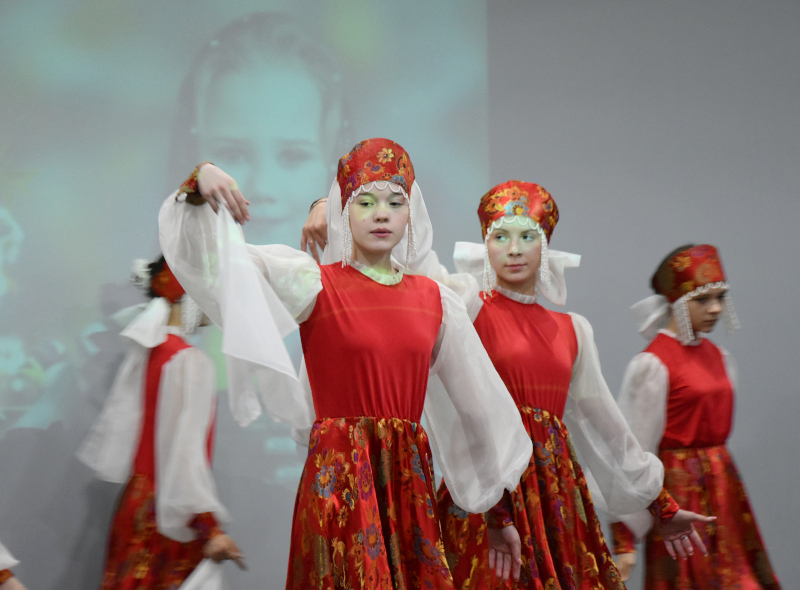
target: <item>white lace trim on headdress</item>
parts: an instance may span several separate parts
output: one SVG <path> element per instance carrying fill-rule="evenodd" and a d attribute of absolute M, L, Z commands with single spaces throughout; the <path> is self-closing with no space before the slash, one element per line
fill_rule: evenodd
<path fill-rule="evenodd" d="M 676 337 L 684 345 L 692 343 L 696 339 L 691 323 L 688 307 L 688 301 L 711 290 L 720 288 L 729 289 L 728 281 L 721 281 L 704 285 L 684 295 L 670 305 L 664 295 L 653 295 L 638 302 L 630 308 L 639 327 L 637 331 L 650 341 L 669 324 L 670 312 L 675 317 L 677 329 Z M 728 292 L 723 301 L 722 315 L 728 334 L 741 328 Z"/>
<path fill-rule="evenodd" d="M 542 227 L 536 221 L 529 217 L 519 216 L 507 216 L 496 220 L 488 227 L 484 242 L 485 247 L 484 260 L 484 273 L 483 282 L 484 292 L 488 294 L 497 287 L 497 279 L 496 274 L 489 261 L 488 246 L 488 241 L 493 231 L 499 228 L 503 225 L 508 225 L 515 224 L 524 227 L 529 227 L 534 230 L 540 235 L 541 247 L 541 259 L 539 269 L 539 279 L 545 290 L 550 290 L 551 275 L 549 263 L 549 248 L 546 234 Z"/>

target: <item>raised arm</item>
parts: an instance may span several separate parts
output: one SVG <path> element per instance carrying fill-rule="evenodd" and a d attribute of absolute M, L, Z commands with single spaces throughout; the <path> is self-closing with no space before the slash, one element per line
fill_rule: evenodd
<path fill-rule="evenodd" d="M 227 358 L 229 400 L 234 417 L 244 426 L 260 414 L 256 393 L 269 414 L 276 420 L 287 422 L 297 429 L 306 430 L 313 421 L 313 407 L 301 386 L 283 340 L 310 312 L 322 287 L 319 268 L 312 258 L 306 254 L 282 245 L 254 246 L 246 244 L 240 225 L 232 215 L 246 221 L 246 205 L 231 178 L 212 165 L 204 165 L 181 188 L 164 202 L 159 217 L 159 228 L 162 251 L 171 269 L 184 288 L 211 320 L 223 328 L 223 351 Z"/>

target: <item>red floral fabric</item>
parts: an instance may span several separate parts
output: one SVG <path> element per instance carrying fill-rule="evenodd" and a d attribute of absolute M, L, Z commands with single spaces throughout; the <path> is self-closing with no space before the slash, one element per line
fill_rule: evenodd
<path fill-rule="evenodd" d="M 534 454 L 519 486 L 511 496 L 514 522 L 522 541 L 522 572 L 519 582 L 501 582 L 488 568 L 487 520 L 484 515 L 469 514 L 454 504 L 444 483 L 439 490 L 439 502 L 446 553 L 456 588 L 464 590 L 514 588 L 555 590 L 562 589 L 588 590 L 625 588 L 606 545 L 600 523 L 594 509 L 583 473 L 572 445 L 567 429 L 557 417 L 544 410 L 527 406 L 519 406 L 523 421 L 534 442 Z"/>
<path fill-rule="evenodd" d="M 645 587 L 651 590 L 711 590 L 734 588 L 745 590 L 778 590 L 780 585 L 772 570 L 745 490 L 733 461 L 725 445 L 711 447 L 660 451 L 659 455 L 665 467 L 665 486 L 684 509 L 718 517 L 715 522 L 695 527 L 709 551 L 708 558 L 697 552 L 686 560 L 671 560 L 657 531 L 651 531 L 646 540 L 646 570 Z"/>
<path fill-rule="evenodd" d="M 137 473 L 129 481 L 124 490 L 112 524 L 112 530 L 109 540 L 106 564 L 101 589 L 106 590 L 131 590 L 135 589 L 172 590 L 180 586 L 203 558 L 203 547 L 207 539 L 200 538 L 188 543 L 180 543 L 157 533 L 155 510 L 155 489 L 153 479 Z"/>
<path fill-rule="evenodd" d="M 427 435 L 419 424 L 403 419 L 355 417 L 351 418 L 328 418 L 316 421 L 311 434 L 309 452 L 302 475 L 295 507 L 287 586 L 288 590 L 365 588 L 387 590 L 425 589 L 430 590 L 454 588 L 444 555 L 435 497 L 431 458 Z"/>
<path fill-rule="evenodd" d="M 410 159 L 406 151 L 396 142 L 382 138 L 375 138 L 362 141 L 356 144 L 349 153 L 342 157 L 339 161 L 337 173 L 337 181 L 340 187 L 343 209 L 347 203 L 354 190 L 363 185 L 375 181 L 390 181 L 402 187 L 408 195 L 414 182 L 414 170 Z"/>
<path fill-rule="evenodd" d="M 656 292 L 665 296 L 671 303 L 683 296 L 706 284 L 726 281 L 725 276 L 717 250 L 713 245 L 698 245 L 678 253 L 671 257 L 667 264 L 657 272 L 652 281 L 652 287 Z"/>
<path fill-rule="evenodd" d="M 13 577 L 13 573 L 10 570 L 6 569 L 4 570 L 0 570 L 0 584 L 2 584 L 6 582 Z"/>
<path fill-rule="evenodd" d="M 511 180 L 494 187 L 481 198 L 478 211 L 483 237 L 485 239 L 490 226 L 495 221 L 504 217 L 517 216 L 527 217 L 537 222 L 545 232 L 548 243 L 559 218 L 558 209 L 550 194 L 542 187 L 533 183 Z"/>
<path fill-rule="evenodd" d="M 662 487 L 658 497 L 647 507 L 653 517 L 663 522 L 668 522 L 680 510 L 680 506 L 672 497 L 666 489 Z"/>
<path fill-rule="evenodd" d="M 193 194 L 198 192 L 198 175 L 201 167 L 206 164 L 210 164 L 212 162 L 203 162 L 198 165 L 195 168 L 188 178 L 182 184 L 178 191 L 178 195 L 183 194 Z"/>
<path fill-rule="evenodd" d="M 615 555 L 627 553 L 636 553 L 636 542 L 634 534 L 621 522 L 611 522 L 611 527 L 613 538 L 613 551 Z"/>

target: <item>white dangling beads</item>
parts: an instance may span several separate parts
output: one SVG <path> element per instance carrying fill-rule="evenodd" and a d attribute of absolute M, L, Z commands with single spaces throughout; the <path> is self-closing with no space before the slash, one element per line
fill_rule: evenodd
<path fill-rule="evenodd" d="M 407 232 L 407 246 L 405 267 L 408 268 L 411 262 L 415 260 L 417 256 L 415 237 L 413 229 L 413 221 L 411 203 L 411 198 L 403 193 L 406 197 L 409 209 L 409 214 Z"/>
<path fill-rule="evenodd" d="M 695 338 L 688 309 L 688 299 L 686 295 L 676 300 L 672 305 L 672 312 L 675 318 L 678 331 L 678 337 L 682 344 L 687 345 L 694 341 Z"/>
<path fill-rule="evenodd" d="M 203 312 L 194 300 L 185 293 L 181 299 L 181 331 L 187 335 L 193 334 L 202 323 L 203 316 Z"/>
<path fill-rule="evenodd" d="M 546 291 L 550 289 L 551 283 L 551 273 L 549 265 L 549 247 L 547 237 L 543 229 L 537 224 L 537 230 L 540 235 L 541 243 L 541 251 L 539 273 L 540 271 L 540 278 L 543 286 Z"/>
<path fill-rule="evenodd" d="M 731 334 L 741 327 L 737 316 L 729 293 L 726 293 L 723 304 L 723 320 L 728 334 Z"/>
<path fill-rule="evenodd" d="M 488 241 L 492 232 L 488 232 L 484 242 L 484 262 L 483 285 L 483 290 L 486 296 L 490 296 L 496 285 L 496 274 L 490 263 L 488 248 Z"/>
<path fill-rule="evenodd" d="M 351 264 L 353 246 L 352 239 L 352 234 L 349 221 L 349 209 L 350 199 L 343 208 L 342 215 L 343 248 L 342 251 L 342 267 Z"/>

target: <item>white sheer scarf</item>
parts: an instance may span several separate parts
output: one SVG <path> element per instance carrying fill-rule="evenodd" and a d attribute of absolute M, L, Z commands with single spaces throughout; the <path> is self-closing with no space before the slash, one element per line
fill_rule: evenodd
<path fill-rule="evenodd" d="M 4 545 L 0 544 L 0 570 L 10 569 L 20 563 L 14 558 Z"/>

